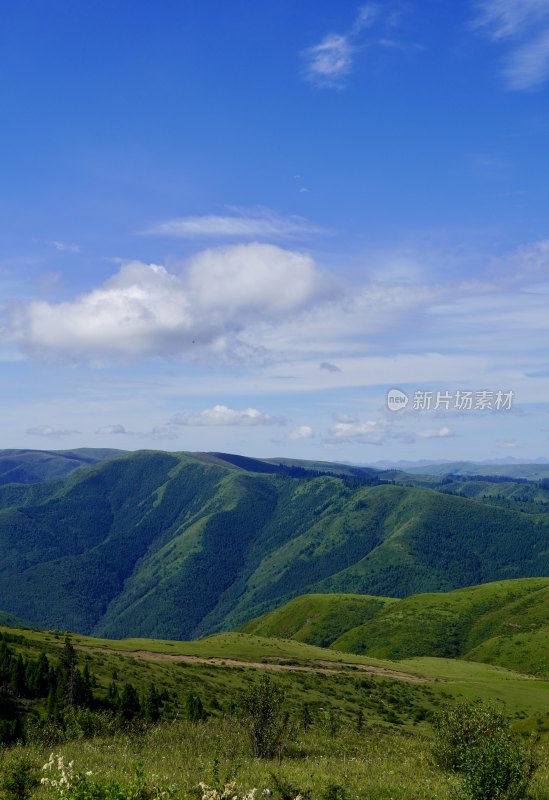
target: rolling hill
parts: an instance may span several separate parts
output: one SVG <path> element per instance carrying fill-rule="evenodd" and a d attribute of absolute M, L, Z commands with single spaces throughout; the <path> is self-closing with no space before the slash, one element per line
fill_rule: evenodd
<path fill-rule="evenodd" d="M 105 459 L 119 454 L 124 451 L 109 449 L 80 448 L 75 450 L 61 451 L 22 450 L 13 449 L 9 450 L 0 450 L 0 486 L 13 483 L 30 484 L 61 479 L 80 467 L 97 463 Z"/>
<path fill-rule="evenodd" d="M 0 574 L 3 607 L 10 613 L 42 626 L 112 637 L 134 635 L 187 639 L 236 627 L 304 593 L 347 593 L 402 597 L 420 592 L 445 591 L 464 586 L 516 577 L 535 577 L 549 574 L 549 517 L 545 514 L 522 513 L 420 487 L 384 483 L 383 473 L 322 474 L 302 466 L 275 464 L 224 454 L 193 454 L 144 451 L 114 457 L 74 471 L 61 481 L 28 486 L 4 486 L 0 492 Z"/>
<path fill-rule="evenodd" d="M 241 629 L 247 633 L 285 638 L 290 637 L 309 644 L 320 644 L 319 639 L 336 650 L 381 658 L 400 659 L 423 656 L 466 659 L 500 665 L 506 668 L 538 675 L 549 675 L 549 578 L 510 580 L 469 587 L 445 593 L 418 594 L 401 600 L 374 597 L 358 598 L 353 595 L 309 595 L 298 598 L 258 619 L 246 623 Z M 367 618 L 353 626 L 362 614 Z"/>
<path fill-rule="evenodd" d="M 260 636 L 288 639 L 323 647 L 328 647 L 337 639 L 349 631 L 376 618 L 389 604 L 400 602 L 395 599 L 355 594 L 312 594 L 297 597 L 282 606 L 256 619 L 252 620 L 239 627 L 242 632 Z"/>

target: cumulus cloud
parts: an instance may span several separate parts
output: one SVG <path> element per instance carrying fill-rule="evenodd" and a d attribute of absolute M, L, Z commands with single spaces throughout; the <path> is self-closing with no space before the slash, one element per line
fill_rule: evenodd
<path fill-rule="evenodd" d="M 481 0 L 477 4 L 478 14 L 473 24 L 478 29 L 486 33 L 492 40 L 507 43 L 509 50 L 503 73 L 509 88 L 516 90 L 530 89 L 540 85 L 549 78 L 549 3 L 545 0 Z"/>
<path fill-rule="evenodd" d="M 26 432 L 29 435 L 51 438 L 61 438 L 69 436 L 82 434 L 79 430 L 66 429 L 57 429 L 51 426 L 45 425 L 39 425 L 27 429 Z"/>
<path fill-rule="evenodd" d="M 219 404 L 195 414 L 177 414 L 170 421 L 172 425 L 191 426 L 253 426 L 279 424 L 284 424 L 284 420 L 261 412 L 253 407 L 240 410 L 230 408 L 224 405 Z"/>
<path fill-rule="evenodd" d="M 11 320 L 11 339 L 17 341 L 33 355 L 79 361 L 83 359 L 100 363 L 117 358 L 132 359 L 151 356 L 191 355 L 196 347 L 209 346 L 213 355 L 226 355 L 230 338 L 250 324 L 280 320 L 299 311 L 309 303 L 321 297 L 326 290 L 325 280 L 309 255 L 268 244 L 251 243 L 206 250 L 191 258 L 180 272 L 169 272 L 164 266 L 139 262 L 126 263 L 103 285 L 74 299 L 59 303 L 36 300 L 15 310 Z M 246 358 L 254 346 L 240 342 Z"/>
<path fill-rule="evenodd" d="M 289 437 L 292 440 L 298 440 L 305 439 L 313 437 L 314 433 L 313 428 L 307 425 L 303 425 L 296 428 L 290 432 Z"/>
<path fill-rule="evenodd" d="M 182 217 L 160 222 L 143 232 L 150 235 L 170 236 L 181 238 L 198 238 L 287 239 L 298 238 L 305 235 L 322 233 L 322 230 L 300 216 L 281 216 L 268 209 L 260 209 L 253 211 L 235 208 L 234 213 L 225 215 L 210 215 Z"/>

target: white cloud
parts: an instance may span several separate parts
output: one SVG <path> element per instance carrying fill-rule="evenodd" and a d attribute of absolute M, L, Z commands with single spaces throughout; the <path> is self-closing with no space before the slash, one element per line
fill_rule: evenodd
<path fill-rule="evenodd" d="M 256 426 L 261 425 L 284 424 L 284 420 L 280 418 L 265 414 L 254 408 L 248 408 L 241 410 L 232 409 L 224 405 L 219 404 L 195 414 L 177 414 L 170 421 L 172 425 L 191 426 Z"/>
<path fill-rule="evenodd" d="M 281 216 L 267 209 L 260 209 L 249 211 L 242 209 L 234 209 L 235 213 L 227 215 L 208 215 L 177 218 L 158 223 L 145 231 L 146 234 L 187 238 L 210 238 L 273 239 L 290 239 L 323 232 L 322 230 L 300 216 Z"/>
<path fill-rule="evenodd" d="M 331 439 L 336 441 L 351 442 L 379 445 L 383 444 L 391 427 L 390 423 L 383 421 L 370 421 L 363 422 L 339 422 L 330 428 L 328 441 Z"/>
<path fill-rule="evenodd" d="M 456 435 L 449 427 L 442 427 L 439 429 L 433 429 L 418 431 L 417 436 L 422 439 L 444 438 L 448 438 L 453 437 Z"/>
<path fill-rule="evenodd" d="M 512 53 L 504 73 L 507 78 L 509 87 L 516 90 L 530 89 L 543 83 L 549 76 L 549 27 L 540 35 L 517 49 Z"/>
<path fill-rule="evenodd" d="M 477 28 L 483 31 L 494 41 L 508 41 L 511 47 L 503 73 L 509 89 L 522 90 L 534 88 L 549 78 L 549 3 L 545 0 L 481 0 L 477 3 L 478 15 L 473 24 Z"/>
<path fill-rule="evenodd" d="M 250 244 L 204 251 L 193 258 L 189 268 L 187 284 L 190 296 L 203 312 L 231 317 L 236 314 L 248 313 L 256 309 L 261 317 L 283 315 L 296 311 L 319 292 L 322 283 L 320 275 L 312 258 L 304 254 L 287 250 L 271 245 Z"/>
<path fill-rule="evenodd" d="M 294 440 L 298 440 L 310 438 L 314 436 L 314 432 L 312 427 L 306 425 L 302 425 L 291 431 L 289 435 L 289 439 Z"/>
<path fill-rule="evenodd" d="M 376 3 L 369 3 L 360 7 L 354 20 L 347 32 L 343 33 L 329 33 L 318 43 L 303 50 L 301 54 L 305 69 L 304 74 L 306 79 L 318 87 L 343 89 L 345 77 L 352 71 L 354 56 L 363 46 L 362 36 L 365 30 L 369 29 L 376 24 L 394 26 L 399 15 L 386 6 L 384 8 Z M 370 45 L 386 45 L 386 40 L 382 39 L 369 41 Z M 399 43 L 394 42 L 395 47 Z"/>
<path fill-rule="evenodd" d="M 490 36 L 495 39 L 501 39 L 518 36 L 543 22 L 549 20 L 549 5 L 546 0 L 481 0 L 476 4 L 479 12 L 474 25 L 477 27 L 486 28 Z"/>
<path fill-rule="evenodd" d="M 341 79 L 351 71 L 353 54 L 355 49 L 347 36 L 336 34 L 329 34 L 318 44 L 304 50 L 302 56 L 306 63 L 306 75 L 307 79 L 319 86 L 335 88 L 342 88 L 342 83 Z"/>
<path fill-rule="evenodd" d="M 380 6 L 376 3 L 367 3 L 359 8 L 358 12 L 352 27 L 352 33 L 357 34 L 361 32 L 366 28 L 370 28 L 380 14 L 381 10 Z"/>
<path fill-rule="evenodd" d="M 28 435 L 38 436 L 50 438 L 63 438 L 63 437 L 81 434 L 81 432 L 77 430 L 61 429 L 57 429 L 47 425 L 39 425 L 25 430 Z"/>
<path fill-rule="evenodd" d="M 74 361 L 87 360 L 100 364 L 115 359 L 135 359 L 150 356 L 193 356 L 196 350 L 206 347 L 215 358 L 240 357 L 249 358 L 256 344 L 233 341 L 238 332 L 257 321 L 273 322 L 300 311 L 303 307 L 323 296 L 327 289 L 326 281 L 309 255 L 271 245 L 251 243 L 203 251 L 189 260 L 181 272 L 170 272 L 163 266 L 138 262 L 127 263 L 102 286 L 71 300 L 55 304 L 37 300 L 16 309 L 3 340 L 17 341 L 32 355 L 44 358 L 63 358 Z"/>

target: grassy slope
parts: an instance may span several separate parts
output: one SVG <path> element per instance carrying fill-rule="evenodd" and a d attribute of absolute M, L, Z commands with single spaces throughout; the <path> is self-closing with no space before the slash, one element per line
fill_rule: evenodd
<path fill-rule="evenodd" d="M 325 595 L 318 594 L 300 596 L 279 608 L 241 626 L 241 631 L 259 636 L 289 638 L 302 642 L 327 647 L 345 632 L 375 618 L 387 605 L 398 601 L 391 599 L 363 595 L 337 594 Z"/>
<path fill-rule="evenodd" d="M 116 669 L 121 684 L 130 679 L 142 694 L 151 682 L 167 687 L 177 700 L 172 711 L 177 714 L 177 703 L 183 705 L 188 691 L 198 692 L 208 702 L 214 696 L 225 703 L 238 696 L 238 692 L 258 673 L 256 669 L 246 669 L 247 663 L 263 664 L 278 663 L 290 666 L 285 672 L 276 672 L 276 677 L 287 686 L 293 708 L 309 701 L 325 707 L 333 705 L 351 717 L 360 706 L 372 720 L 383 721 L 392 719 L 391 708 L 411 724 L 418 707 L 434 708 L 452 698 L 482 699 L 502 702 L 510 714 L 532 719 L 545 716 L 549 711 L 549 683 L 487 664 L 435 658 L 412 658 L 397 662 L 324 649 L 291 640 L 272 639 L 239 633 L 225 633 L 190 642 L 139 639 L 127 640 L 109 640 L 73 635 L 74 644 L 105 691 Z M 12 645 L 27 656 L 36 657 L 42 649 L 55 661 L 63 644 L 63 636 L 54 632 L 23 631 L 24 644 Z M 182 663 L 166 660 L 165 656 L 196 656 L 203 659 L 235 660 L 241 663 Z M 391 679 L 395 669 L 398 673 L 420 677 L 422 681 L 411 683 Z M 379 672 L 363 672 L 358 665 L 364 665 Z M 315 673 L 316 669 L 324 670 L 331 663 L 334 671 Z M 299 672 L 299 666 L 307 666 L 312 672 Z"/>
<path fill-rule="evenodd" d="M 444 594 L 426 594 L 413 596 L 385 608 L 372 622 L 357 626 L 345 633 L 332 644 L 335 648 L 390 658 L 427 655 L 465 658 L 488 662 L 535 674 L 549 674 L 549 579 L 522 579 L 471 587 Z"/>
<path fill-rule="evenodd" d="M 97 640 L 74 636 L 80 668 L 85 662 L 99 685 L 95 692 L 106 694 L 114 675 L 119 689 L 130 680 L 142 697 L 152 683 L 169 696 L 162 706 L 165 724 L 140 732 L 139 737 L 117 733 L 115 737 L 80 739 L 54 746 L 80 771 L 91 769 L 96 780 L 113 780 L 128 785 L 145 764 L 146 776 L 156 784 L 169 785 L 183 797 L 194 797 L 196 784 L 202 779 L 213 785 L 225 776 L 235 777 L 242 788 L 273 786 L 273 763 L 250 758 L 246 737 L 230 709 L 271 660 L 291 664 L 287 671 L 272 673 L 278 685 L 284 689 L 293 733 L 277 777 L 305 790 L 310 787 L 316 797 L 327 796 L 327 786 L 344 786 L 349 796 L 370 800 L 449 800 L 453 782 L 432 766 L 429 717 L 455 700 L 482 698 L 505 710 L 519 731 L 541 733 L 541 760 L 549 750 L 549 682 L 537 680 L 486 665 L 430 658 L 410 659 L 397 664 L 402 672 L 423 677 L 418 683 L 393 680 L 390 676 L 365 673 L 358 666 L 395 668 L 394 663 L 320 649 L 294 641 L 265 639 L 238 633 L 216 635 L 201 641 L 183 642 Z M 60 633 L 18 631 L 25 639 L 9 646 L 35 660 L 42 651 L 54 662 L 59 658 L 64 638 Z M 193 725 L 185 721 L 187 694 L 198 695 L 212 716 L 207 722 Z M 180 663 L 165 659 L 175 652 L 221 658 L 224 662 Z M 52 748 L 49 740 L 46 745 L 35 744 L 25 749 L 32 761 L 40 765 L 45 763 Z M 549 780 L 546 767 L 538 772 L 533 799 L 545 798 Z M 306 703 L 313 727 L 305 733 L 300 725 Z M 314 672 L 319 660 L 332 659 L 333 671 Z M 329 736 L 329 720 L 337 719 L 338 731 L 336 738 Z M 34 701 L 33 713 L 45 714 L 44 701 Z M 258 669 L 246 668 L 247 659 L 266 664 Z M 357 714 L 363 717 L 363 733 L 356 733 Z M 9 752 L 0 753 L 0 770 L 9 758 Z M 299 664 L 309 667 L 311 672 L 297 671 Z M 240 659 L 239 666 L 227 659 Z"/>

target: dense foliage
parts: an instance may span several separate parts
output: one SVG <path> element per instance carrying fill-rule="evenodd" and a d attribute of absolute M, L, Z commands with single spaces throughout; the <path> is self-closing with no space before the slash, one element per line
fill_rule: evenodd
<path fill-rule="evenodd" d="M 533 749 L 523 742 L 512 732 L 509 721 L 505 715 L 491 706 L 483 703 L 460 703 L 443 711 L 434 719 L 437 738 L 433 751 L 436 762 L 441 768 L 454 771 L 463 776 L 461 796 L 464 800 L 524 800 L 536 767 Z"/>

